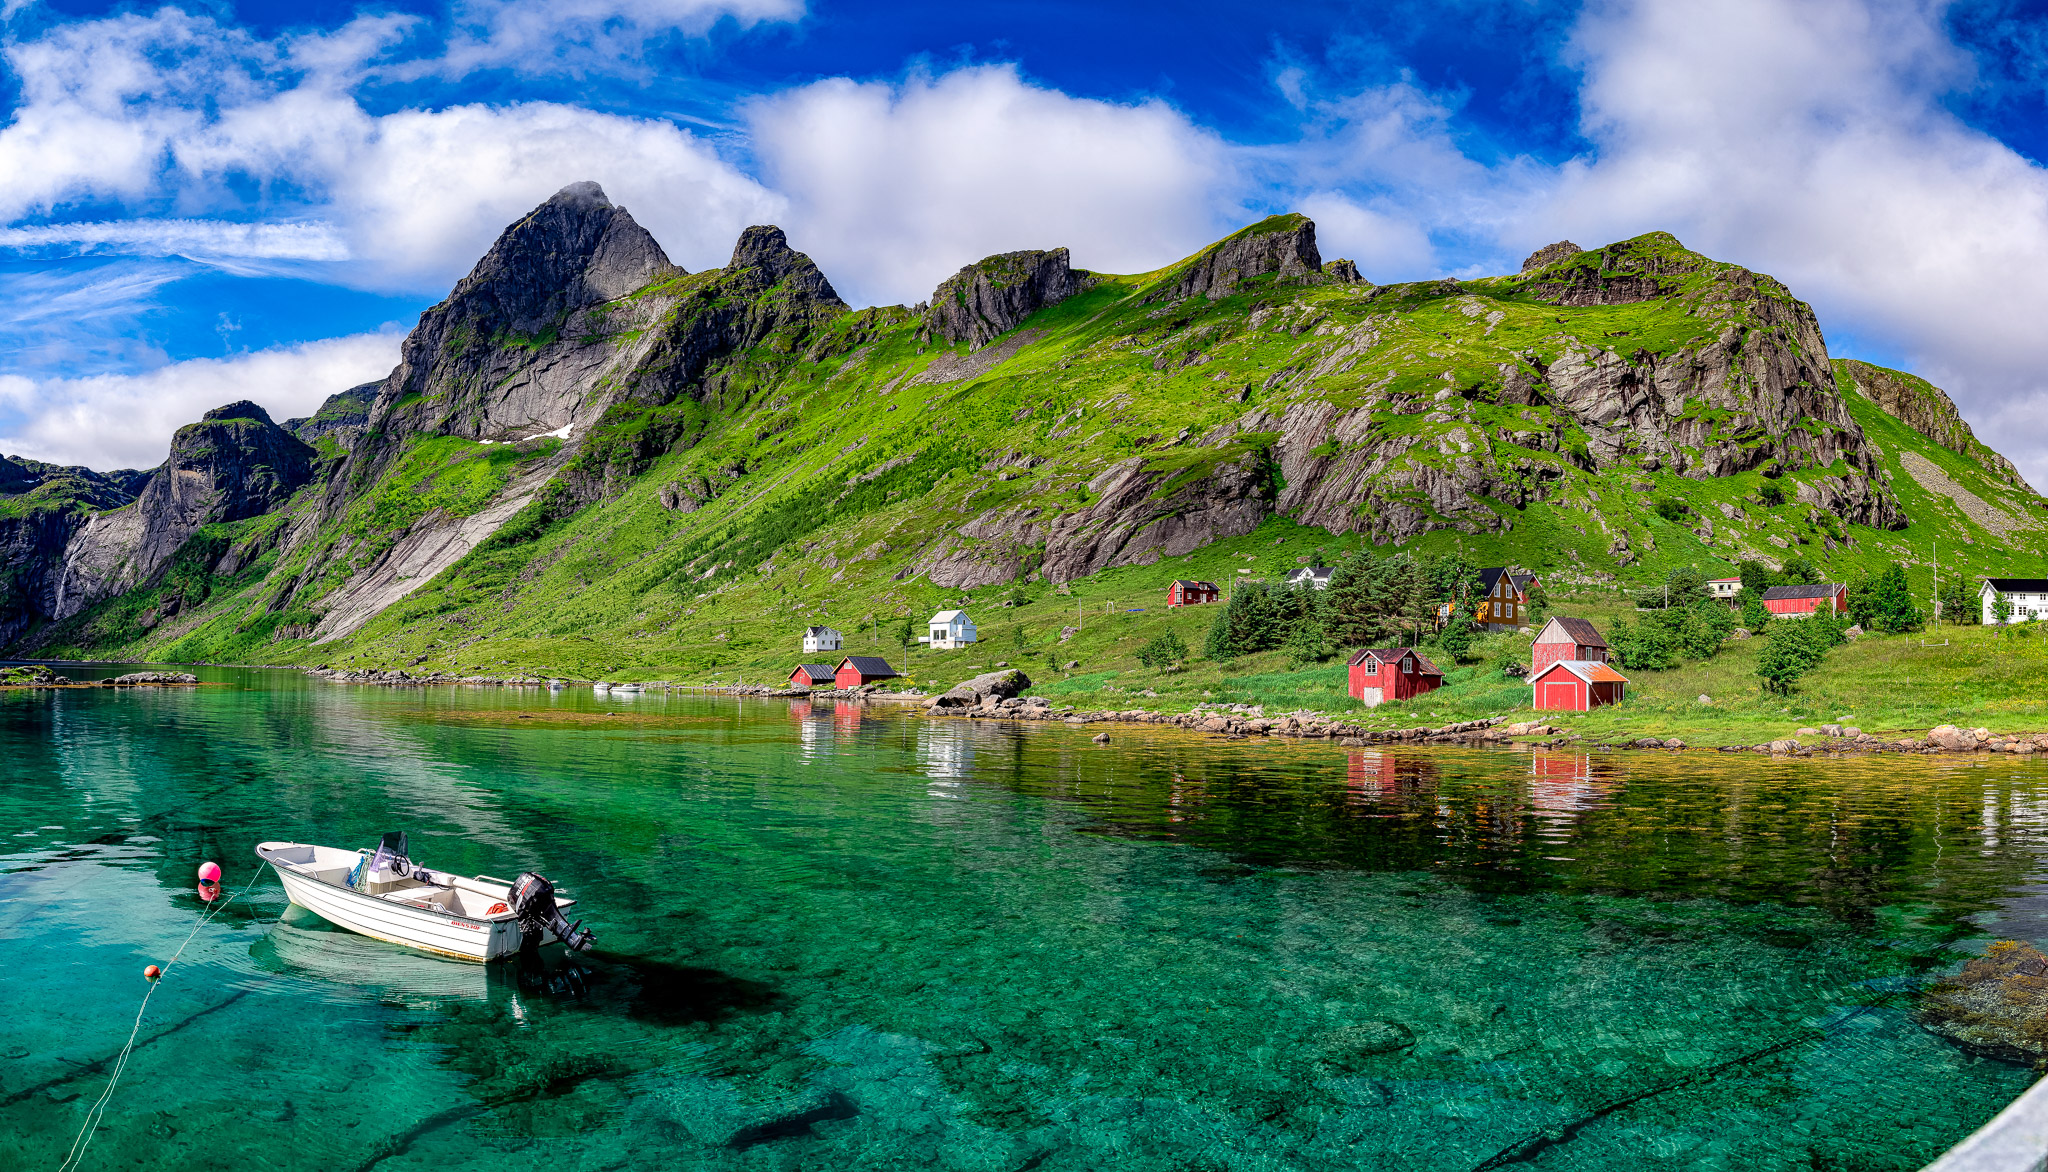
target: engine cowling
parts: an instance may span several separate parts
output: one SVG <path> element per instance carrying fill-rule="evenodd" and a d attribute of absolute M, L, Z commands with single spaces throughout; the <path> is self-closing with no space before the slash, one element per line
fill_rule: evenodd
<path fill-rule="evenodd" d="M 537 938 L 544 931 L 550 931 L 571 951 L 587 951 L 595 941 L 593 935 L 582 927 L 580 919 L 572 926 L 562 914 L 556 903 L 554 885 L 545 877 L 533 872 L 522 872 L 511 886 L 510 903 L 524 933 Z"/>

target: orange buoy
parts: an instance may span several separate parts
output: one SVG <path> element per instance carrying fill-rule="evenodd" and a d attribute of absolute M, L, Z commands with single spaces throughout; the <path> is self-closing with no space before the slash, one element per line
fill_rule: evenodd
<path fill-rule="evenodd" d="M 145 978 L 151 980 L 157 979 L 161 974 L 160 968 L 154 964 L 150 964 L 145 968 L 144 973 Z"/>

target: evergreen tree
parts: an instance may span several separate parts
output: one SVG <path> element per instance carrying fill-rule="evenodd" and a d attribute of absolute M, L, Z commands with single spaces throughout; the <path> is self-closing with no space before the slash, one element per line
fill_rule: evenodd
<path fill-rule="evenodd" d="M 1382 581 L 1385 575 L 1385 563 L 1368 551 L 1360 550 L 1349 555 L 1336 566 L 1323 600 L 1326 636 L 1339 649 L 1364 648 L 1378 642 L 1385 629 Z"/>
<path fill-rule="evenodd" d="M 1981 623 L 1981 610 L 1972 596 L 1962 575 L 1952 573 L 1948 578 L 1944 579 L 1939 589 L 1939 596 L 1941 617 L 1950 623 L 1960 625 Z"/>
<path fill-rule="evenodd" d="M 1473 636 L 1472 623 L 1468 616 L 1455 612 L 1438 637 L 1438 644 L 1451 664 L 1462 662 L 1469 652 Z"/>
<path fill-rule="evenodd" d="M 1904 567 L 1895 562 L 1866 581 L 1864 589 L 1851 598 L 1852 614 L 1861 611 L 1857 620 L 1869 629 L 1893 633 L 1902 633 L 1920 629 L 1925 618 L 1913 600 Z"/>

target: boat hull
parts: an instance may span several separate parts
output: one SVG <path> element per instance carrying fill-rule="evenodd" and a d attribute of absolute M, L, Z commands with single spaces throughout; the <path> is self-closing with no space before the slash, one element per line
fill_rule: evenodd
<path fill-rule="evenodd" d="M 291 902 L 350 932 L 466 961 L 485 962 L 516 954 L 520 945 L 520 929 L 516 920 L 482 921 L 441 911 L 416 908 L 313 880 L 280 867 L 276 870 Z"/>

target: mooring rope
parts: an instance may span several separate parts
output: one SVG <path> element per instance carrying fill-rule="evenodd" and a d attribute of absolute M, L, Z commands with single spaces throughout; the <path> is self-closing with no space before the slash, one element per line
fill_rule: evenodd
<path fill-rule="evenodd" d="M 270 864 L 260 863 L 248 885 L 208 910 L 195 924 L 192 930 L 170 959 L 160 966 L 158 977 L 151 982 L 139 1007 L 129 1036 L 114 1062 L 107 1087 L 89 1109 L 85 1121 L 57 1172 L 71 1172 L 79 1166 L 91 1144 L 95 1132 L 134 1048 L 149 1001 L 200 930 L 231 903 L 254 887 Z"/>

